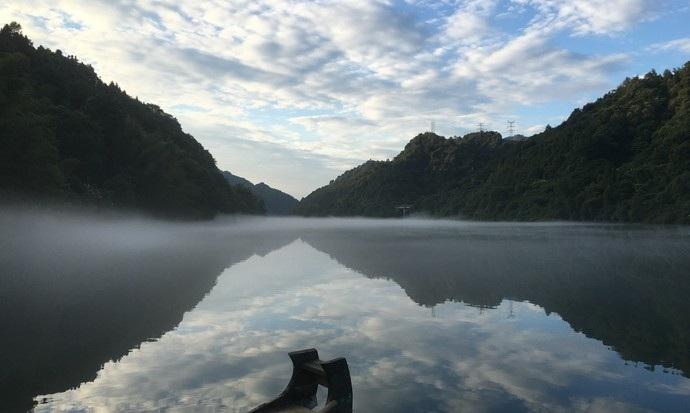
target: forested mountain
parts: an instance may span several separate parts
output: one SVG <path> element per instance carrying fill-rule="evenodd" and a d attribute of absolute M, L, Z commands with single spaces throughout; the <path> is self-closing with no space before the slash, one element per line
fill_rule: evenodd
<path fill-rule="evenodd" d="M 615 90 L 575 111 L 560 125 L 524 140 L 503 141 L 497 132 L 472 133 L 462 138 L 447 139 L 432 133 L 421 134 L 410 141 L 399 155 L 390 161 L 369 161 L 343 174 L 326 186 L 316 190 L 300 202 L 296 211 L 303 215 L 340 215 L 393 216 L 401 214 L 394 207 L 399 204 L 412 204 L 415 211 L 436 215 L 493 220 L 570 220 L 671 223 L 690 223 L 690 61 L 683 68 L 658 74 L 653 71 L 640 78 L 627 79 Z"/>
<path fill-rule="evenodd" d="M 272 187 L 262 182 L 255 184 L 244 178 L 235 175 L 227 171 L 223 171 L 223 175 L 230 184 L 243 186 L 248 189 L 263 202 L 267 215 L 288 215 L 292 214 L 299 201 L 290 195 Z"/>
<path fill-rule="evenodd" d="M 222 171 L 222 173 L 227 182 L 232 185 L 238 185 L 247 188 L 251 188 L 255 185 L 252 182 L 242 177 L 235 175 L 228 171 Z"/>
<path fill-rule="evenodd" d="M 185 218 L 207 218 L 219 213 L 253 213 L 262 211 L 261 202 L 245 188 L 227 185 L 212 156 L 190 135 L 183 132 L 177 120 L 154 104 L 147 104 L 129 96 L 114 83 L 104 84 L 98 77 L 91 66 L 81 63 L 73 56 L 63 56 L 60 50 L 53 51 L 41 47 L 35 48 L 16 23 L 3 26 L 0 33 L 0 190 L 5 198 L 56 200 L 128 208 L 166 217 Z"/>

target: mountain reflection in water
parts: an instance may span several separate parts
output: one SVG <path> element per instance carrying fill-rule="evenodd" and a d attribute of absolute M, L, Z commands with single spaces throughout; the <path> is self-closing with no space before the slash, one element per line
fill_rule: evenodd
<path fill-rule="evenodd" d="M 94 379 L 105 362 L 118 359 L 143 342 L 156 339 L 179 323 L 184 313 L 192 309 L 214 285 L 217 277 L 226 267 L 256 254 L 264 254 L 293 240 L 279 235 L 269 237 L 261 232 L 221 234 L 203 227 L 138 221 L 127 221 L 77 217 L 72 215 L 24 214 L 13 213 L 2 215 L 0 222 L 4 241 L 0 253 L 0 384 L 0 411 L 27 411 L 36 395 L 63 391 Z"/>
<path fill-rule="evenodd" d="M 388 278 L 400 285 L 411 299 L 420 305 L 431 306 L 451 300 L 481 307 L 496 307 L 505 299 L 535 303 L 549 313 L 556 312 L 574 329 L 613 347 L 625 359 L 680 369 L 686 376 L 690 375 L 690 269 L 690 241 L 687 234 L 628 227 L 582 226 L 525 226 L 513 228 L 499 225 L 468 228 L 461 233 L 447 232 L 431 236 L 423 232 L 391 233 L 358 232 L 314 234 L 304 238 L 312 246 L 330 255 L 344 265 L 367 276 Z"/>
<path fill-rule="evenodd" d="M 680 411 L 690 402 L 690 370 L 689 239 L 687 229 L 562 224 L 473 224 L 443 221 L 414 221 L 264 219 L 254 226 L 229 223 L 201 226 L 142 223 L 139 233 L 108 222 L 81 227 L 62 222 L 75 236 L 44 230 L 55 222 L 12 223 L 2 222 L 4 231 L 11 228 L 13 237 L 2 253 L 2 346 L 2 397 L 18 409 L 27 409 L 37 395 L 37 411 L 95 410 L 128 411 L 171 409 L 178 411 L 243 411 L 275 396 L 287 382 L 291 370 L 286 352 L 316 346 L 324 358 L 346 356 L 352 372 L 356 411 L 633 411 Z"/>

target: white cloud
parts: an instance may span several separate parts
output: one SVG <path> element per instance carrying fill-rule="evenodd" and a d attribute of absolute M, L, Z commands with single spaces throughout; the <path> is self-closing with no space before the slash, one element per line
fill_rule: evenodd
<path fill-rule="evenodd" d="M 664 1 L 642 0 L 513 0 L 518 4 L 537 8 L 539 13 L 534 20 L 535 25 L 541 27 L 550 27 L 566 28 L 579 35 L 590 34 L 609 34 L 627 30 L 637 23 L 656 18 L 666 5 Z"/>
<path fill-rule="evenodd" d="M 661 43 L 652 44 L 649 48 L 653 51 L 668 51 L 679 52 L 683 53 L 690 54 L 690 37 L 685 38 L 681 38 Z"/>
<path fill-rule="evenodd" d="M 490 28 L 487 21 L 477 14 L 460 10 L 448 18 L 445 30 L 449 39 L 453 39 L 465 44 L 473 44 L 480 43 L 490 32 Z"/>
<path fill-rule="evenodd" d="M 531 135 L 543 132 L 545 129 L 546 125 L 543 125 L 539 124 L 541 125 L 536 125 L 530 126 L 525 129 L 523 133 L 526 136 L 531 136 Z"/>

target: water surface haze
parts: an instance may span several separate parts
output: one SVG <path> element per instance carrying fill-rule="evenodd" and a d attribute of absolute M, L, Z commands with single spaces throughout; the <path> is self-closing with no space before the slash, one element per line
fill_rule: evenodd
<path fill-rule="evenodd" d="M 10 411 L 200 411 L 243 412 L 279 394 L 292 372 L 286 352 L 315 346 L 324 358 L 346 356 L 352 374 L 355 412 L 545 411 L 679 412 L 690 404 L 690 231 L 685 227 L 664 227 L 560 223 L 513 224 L 416 219 L 393 220 L 226 217 L 203 223 L 173 223 L 136 217 L 95 213 L 4 208 L 0 214 L 0 364 L 0 397 Z"/>

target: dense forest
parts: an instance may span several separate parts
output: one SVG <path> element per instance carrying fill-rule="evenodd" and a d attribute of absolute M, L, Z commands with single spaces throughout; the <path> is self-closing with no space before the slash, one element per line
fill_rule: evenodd
<path fill-rule="evenodd" d="M 223 175 L 230 184 L 242 186 L 248 189 L 263 202 L 265 209 L 267 215 L 288 215 L 292 214 L 299 201 L 286 193 L 272 187 L 262 182 L 255 184 L 244 178 L 235 175 L 227 171 L 223 171 Z"/>
<path fill-rule="evenodd" d="M 617 88 L 596 101 L 574 111 L 565 122 L 527 139 L 504 139 L 496 132 L 476 132 L 460 138 L 446 138 L 430 133 L 421 134 L 411 140 L 400 154 L 391 161 L 369 161 L 343 174 L 326 186 L 316 190 L 299 203 L 297 213 L 309 216 L 345 215 L 384 216 L 401 215 L 395 205 L 412 204 L 414 211 L 435 215 L 491 220 L 570 220 L 668 223 L 690 223 L 690 61 L 683 68 L 658 74 L 653 71 L 642 77 L 627 79 Z"/>
<path fill-rule="evenodd" d="M 245 188 L 227 184 L 210 153 L 190 135 L 183 132 L 177 120 L 155 105 L 145 103 L 129 96 L 114 83 L 106 84 L 99 79 L 91 66 L 81 63 L 73 56 L 64 56 L 60 50 L 52 51 L 42 47 L 35 48 L 15 22 L 0 29 L 0 164 L 0 190 L 3 198 L 42 200 L 125 208 L 171 218 L 207 218 L 219 213 L 254 213 L 263 211 L 261 201 Z"/>

